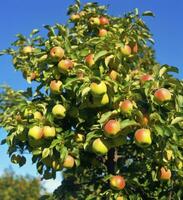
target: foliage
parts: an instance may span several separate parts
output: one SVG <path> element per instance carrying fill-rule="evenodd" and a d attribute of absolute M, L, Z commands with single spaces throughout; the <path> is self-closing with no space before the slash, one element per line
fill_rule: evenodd
<path fill-rule="evenodd" d="M 143 21 L 141 16 L 154 16 L 149 10 L 139 15 L 138 9 L 121 17 L 108 16 L 106 6 L 101 6 L 96 3 L 88 3 L 82 6 L 78 0 L 75 4 L 69 7 L 68 13 L 70 17 L 67 25 L 55 24 L 54 26 L 46 25 L 47 37 L 42 37 L 37 29 L 33 30 L 28 38 L 20 34 L 17 35 L 17 39 L 13 44 L 14 48 L 10 48 L 1 52 L 1 54 L 8 54 L 12 56 L 15 69 L 21 71 L 25 79 L 30 83 L 33 81 L 37 83 L 36 89 L 30 87 L 25 91 L 14 91 L 6 86 L 0 97 L 0 124 L 8 133 L 7 138 L 1 142 L 9 145 L 8 153 L 13 163 L 17 163 L 21 166 L 26 163 L 26 159 L 23 154 L 28 151 L 32 154 L 32 161 L 37 164 L 37 170 L 46 179 L 56 177 L 56 172 L 62 170 L 68 155 L 73 156 L 75 166 L 63 171 L 64 178 L 62 184 L 54 193 L 55 198 L 67 200 L 72 199 L 117 199 L 118 196 L 122 196 L 126 199 L 181 199 L 183 186 L 182 180 L 183 176 L 182 166 L 183 158 L 182 154 L 183 140 L 183 82 L 172 75 L 178 72 L 178 68 L 167 65 L 161 65 L 156 61 L 153 46 L 154 42 L 149 29 Z M 56 136 L 48 138 L 44 137 L 44 128 L 42 139 L 36 140 L 30 137 L 28 130 L 34 126 L 43 127 L 47 126 L 54 127 L 56 131 Z M 136 130 L 142 128 L 151 130 L 152 144 L 144 146 L 134 139 Z M 112 119 L 117 120 L 120 124 L 120 133 L 115 137 L 108 137 L 103 128 L 107 122 Z M 110 187 L 109 180 L 115 174 L 122 175 L 126 181 L 126 187 L 118 192 Z M 93 141 L 97 138 L 101 138 L 109 150 L 107 154 L 96 154 L 92 148 Z M 65 54 L 62 60 L 69 59 L 69 66 L 62 66 L 59 59 L 50 54 L 54 47 L 61 47 Z M 160 88 L 166 88 L 171 94 L 166 101 L 158 101 L 154 94 Z M 170 180 L 164 181 L 160 180 L 159 173 L 161 166 L 171 170 L 172 176 Z M 107 86 L 107 92 L 103 86 L 104 93 L 99 89 L 102 95 L 96 95 L 92 88 L 91 83 L 99 83 L 102 81 Z M 127 99 L 132 102 L 133 108 L 131 112 L 124 113 L 120 108 L 120 102 Z M 66 117 L 62 112 L 62 117 L 55 116 L 52 112 L 52 108 L 57 104 L 61 104 L 66 110 Z M 52 80 L 61 81 L 61 88 L 55 93 L 50 91 L 50 84 Z M 151 75 L 150 80 L 143 82 L 140 78 L 145 74 Z M 98 19 L 103 16 L 110 21 L 101 25 Z M 102 28 L 108 32 L 105 36 L 97 35 Z M 88 62 L 86 56 L 93 54 L 93 60 Z M 78 134 L 84 135 L 80 141 L 76 139 Z M 35 112 L 39 112 L 42 117 L 35 117 Z M 111 76 L 112 70 L 117 76 Z M 24 51 L 27 46 L 29 51 Z"/>

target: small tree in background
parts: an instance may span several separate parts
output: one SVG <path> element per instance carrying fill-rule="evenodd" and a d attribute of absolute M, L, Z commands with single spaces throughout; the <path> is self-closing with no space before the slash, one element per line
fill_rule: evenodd
<path fill-rule="evenodd" d="M 36 82 L 36 88 L 31 87 L 24 91 L 15 91 L 8 87 L 4 87 L 4 91 L 0 95 L 1 105 L 0 125 L 8 132 L 7 138 L 1 142 L 9 145 L 8 152 L 12 162 L 21 166 L 27 162 L 23 154 L 28 151 L 32 154 L 32 162 L 36 163 L 38 172 L 46 179 L 55 178 L 57 171 L 63 170 L 63 179 L 62 184 L 54 193 L 55 198 L 66 200 L 77 199 L 81 200 L 104 199 L 140 199 L 180 199 L 183 194 L 182 170 L 183 160 L 182 154 L 183 140 L 183 82 L 173 77 L 172 72 L 178 72 L 178 68 L 167 65 L 161 66 L 155 59 L 151 34 L 148 28 L 142 19 L 137 9 L 123 17 L 108 16 L 106 6 L 101 6 L 96 3 L 88 3 L 82 6 L 78 0 L 75 4 L 69 7 L 68 12 L 70 17 L 67 25 L 55 24 L 54 26 L 46 25 L 45 27 L 48 31 L 47 37 L 42 37 L 37 29 L 33 30 L 28 39 L 19 33 L 16 40 L 13 44 L 14 48 L 7 49 L 1 53 L 6 53 L 12 56 L 15 69 L 21 71 L 24 77 L 29 83 Z M 154 16 L 150 11 L 146 11 L 141 16 Z"/>

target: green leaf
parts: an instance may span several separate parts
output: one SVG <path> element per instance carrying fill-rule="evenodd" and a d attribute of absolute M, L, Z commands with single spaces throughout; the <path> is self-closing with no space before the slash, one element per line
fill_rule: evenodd
<path fill-rule="evenodd" d="M 108 54 L 108 51 L 104 50 L 102 51 L 101 51 L 96 54 L 95 53 L 94 60 L 95 62 L 102 57 Z"/>
<path fill-rule="evenodd" d="M 148 16 L 155 17 L 154 13 L 151 11 L 146 11 L 142 13 L 142 16 Z"/>
<path fill-rule="evenodd" d="M 68 151 L 66 147 L 64 145 L 60 150 L 60 157 L 61 161 L 64 161 L 67 155 L 68 155 Z"/>
<path fill-rule="evenodd" d="M 132 126 L 137 126 L 140 124 L 138 123 L 134 120 L 131 120 L 127 119 L 125 120 L 124 120 L 120 122 L 121 128 L 122 129 Z"/>
<path fill-rule="evenodd" d="M 173 119 L 171 123 L 171 125 L 173 125 L 182 121 L 183 121 L 183 117 L 177 117 Z"/>
<path fill-rule="evenodd" d="M 50 153 L 50 149 L 48 148 L 44 148 L 44 149 L 42 153 L 42 157 L 43 159 L 47 157 L 48 157 L 49 153 Z"/>

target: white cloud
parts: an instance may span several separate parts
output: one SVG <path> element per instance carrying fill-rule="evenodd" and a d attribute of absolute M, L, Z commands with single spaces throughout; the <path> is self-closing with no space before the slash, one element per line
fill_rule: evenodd
<path fill-rule="evenodd" d="M 42 183 L 43 185 L 47 191 L 47 192 L 52 193 L 57 187 L 61 185 L 61 182 L 62 180 L 60 176 L 57 176 L 59 177 L 55 179 L 43 180 Z"/>

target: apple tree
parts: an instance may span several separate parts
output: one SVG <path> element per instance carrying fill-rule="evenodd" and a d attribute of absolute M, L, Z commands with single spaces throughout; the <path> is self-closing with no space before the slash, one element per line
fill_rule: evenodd
<path fill-rule="evenodd" d="M 183 147 L 183 82 L 175 77 L 172 73 L 179 73 L 177 68 L 166 64 L 160 65 L 156 59 L 153 47 L 154 42 L 149 29 L 142 18 L 148 16 L 153 17 L 153 13 L 149 11 L 140 14 L 137 9 L 120 17 L 111 16 L 107 14 L 107 7 L 94 3 L 81 4 L 79 0 L 76 0 L 75 4 L 68 8 L 69 19 L 66 25 L 59 24 L 43 26 L 47 31 L 47 35 L 39 34 L 39 30 L 34 29 L 28 37 L 17 33 L 17 40 L 13 43 L 13 47 L 2 51 L 1 54 L 8 54 L 12 56 L 13 65 L 16 70 L 21 71 L 26 81 L 35 83 L 25 91 L 15 91 L 5 85 L 0 95 L 0 124 L 7 132 L 7 137 L 1 142 L 8 144 L 8 153 L 12 162 L 22 166 L 27 162 L 24 153 L 32 153 L 32 162 L 36 164 L 37 170 L 44 179 L 56 178 L 56 173 L 62 171 L 63 179 L 61 186 L 53 193 L 56 199 L 69 200 L 73 199 L 86 200 L 115 199 L 119 200 L 126 199 L 134 200 L 149 199 L 175 199 L 180 200 L 183 195 L 183 157 L 182 153 Z"/>

